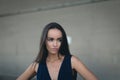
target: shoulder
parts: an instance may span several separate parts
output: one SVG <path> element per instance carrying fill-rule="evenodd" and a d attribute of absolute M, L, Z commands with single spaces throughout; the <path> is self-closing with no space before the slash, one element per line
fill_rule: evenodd
<path fill-rule="evenodd" d="M 39 67 L 39 63 L 37 62 L 35 62 L 31 64 L 33 65 L 33 66 L 36 73 L 37 73 L 38 67 Z"/>
<path fill-rule="evenodd" d="M 34 62 L 30 64 L 28 68 L 29 68 L 29 70 L 36 72 L 37 72 L 39 64 L 38 62 Z"/>
<path fill-rule="evenodd" d="M 26 80 L 31 79 L 34 75 L 35 77 L 36 71 L 37 73 L 38 63 L 36 62 L 32 62 L 34 63 L 31 63 L 27 69 L 16 79 L 19 80 Z"/>
<path fill-rule="evenodd" d="M 78 56 L 73 55 L 71 57 L 71 64 L 73 69 L 74 69 L 79 65 L 83 65 L 82 61 L 77 57 Z"/>
<path fill-rule="evenodd" d="M 76 62 L 80 61 L 81 60 L 77 57 L 73 55 L 71 57 L 71 62 L 75 63 Z"/>
<path fill-rule="evenodd" d="M 80 59 L 75 56 L 72 56 L 71 59 L 72 69 L 76 70 L 79 74 L 81 74 L 82 77 L 86 79 L 84 80 L 98 80 L 94 74 L 90 71 Z"/>

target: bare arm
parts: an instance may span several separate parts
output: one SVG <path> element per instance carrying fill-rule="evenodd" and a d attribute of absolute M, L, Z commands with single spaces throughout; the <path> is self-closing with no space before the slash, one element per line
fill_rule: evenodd
<path fill-rule="evenodd" d="M 85 80 L 98 80 L 96 76 L 82 63 L 77 57 L 73 56 L 72 56 L 71 60 L 72 64 L 72 68 L 76 70 Z"/>
<path fill-rule="evenodd" d="M 30 65 L 29 66 L 16 80 L 28 80 L 34 76 L 35 76 L 36 72 L 37 72 L 38 64 L 39 63 L 33 63 Z"/>

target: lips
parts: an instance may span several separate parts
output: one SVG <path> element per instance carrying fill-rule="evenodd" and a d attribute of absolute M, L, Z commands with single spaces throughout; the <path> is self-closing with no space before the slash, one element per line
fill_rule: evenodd
<path fill-rule="evenodd" d="M 53 51 L 58 51 L 58 48 L 52 48 Z"/>

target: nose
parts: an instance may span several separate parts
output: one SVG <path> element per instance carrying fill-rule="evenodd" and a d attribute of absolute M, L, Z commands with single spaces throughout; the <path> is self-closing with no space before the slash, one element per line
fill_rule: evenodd
<path fill-rule="evenodd" d="M 54 47 L 57 47 L 57 41 L 54 41 L 53 44 Z"/>

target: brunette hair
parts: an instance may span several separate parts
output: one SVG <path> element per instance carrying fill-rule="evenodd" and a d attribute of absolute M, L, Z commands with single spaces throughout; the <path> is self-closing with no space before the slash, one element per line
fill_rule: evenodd
<path fill-rule="evenodd" d="M 57 29 L 61 31 L 62 35 L 62 40 L 61 45 L 59 50 L 59 54 L 57 55 L 61 54 L 62 55 L 69 55 L 70 54 L 69 47 L 67 39 L 66 33 L 60 24 L 59 24 L 55 22 L 52 22 L 48 24 L 44 27 L 41 37 L 40 44 L 39 50 L 40 49 L 38 54 L 35 60 L 35 62 L 39 62 L 37 63 L 45 61 L 48 54 L 48 52 L 46 47 L 46 43 L 45 43 L 48 33 L 49 30 L 52 29 Z"/>

